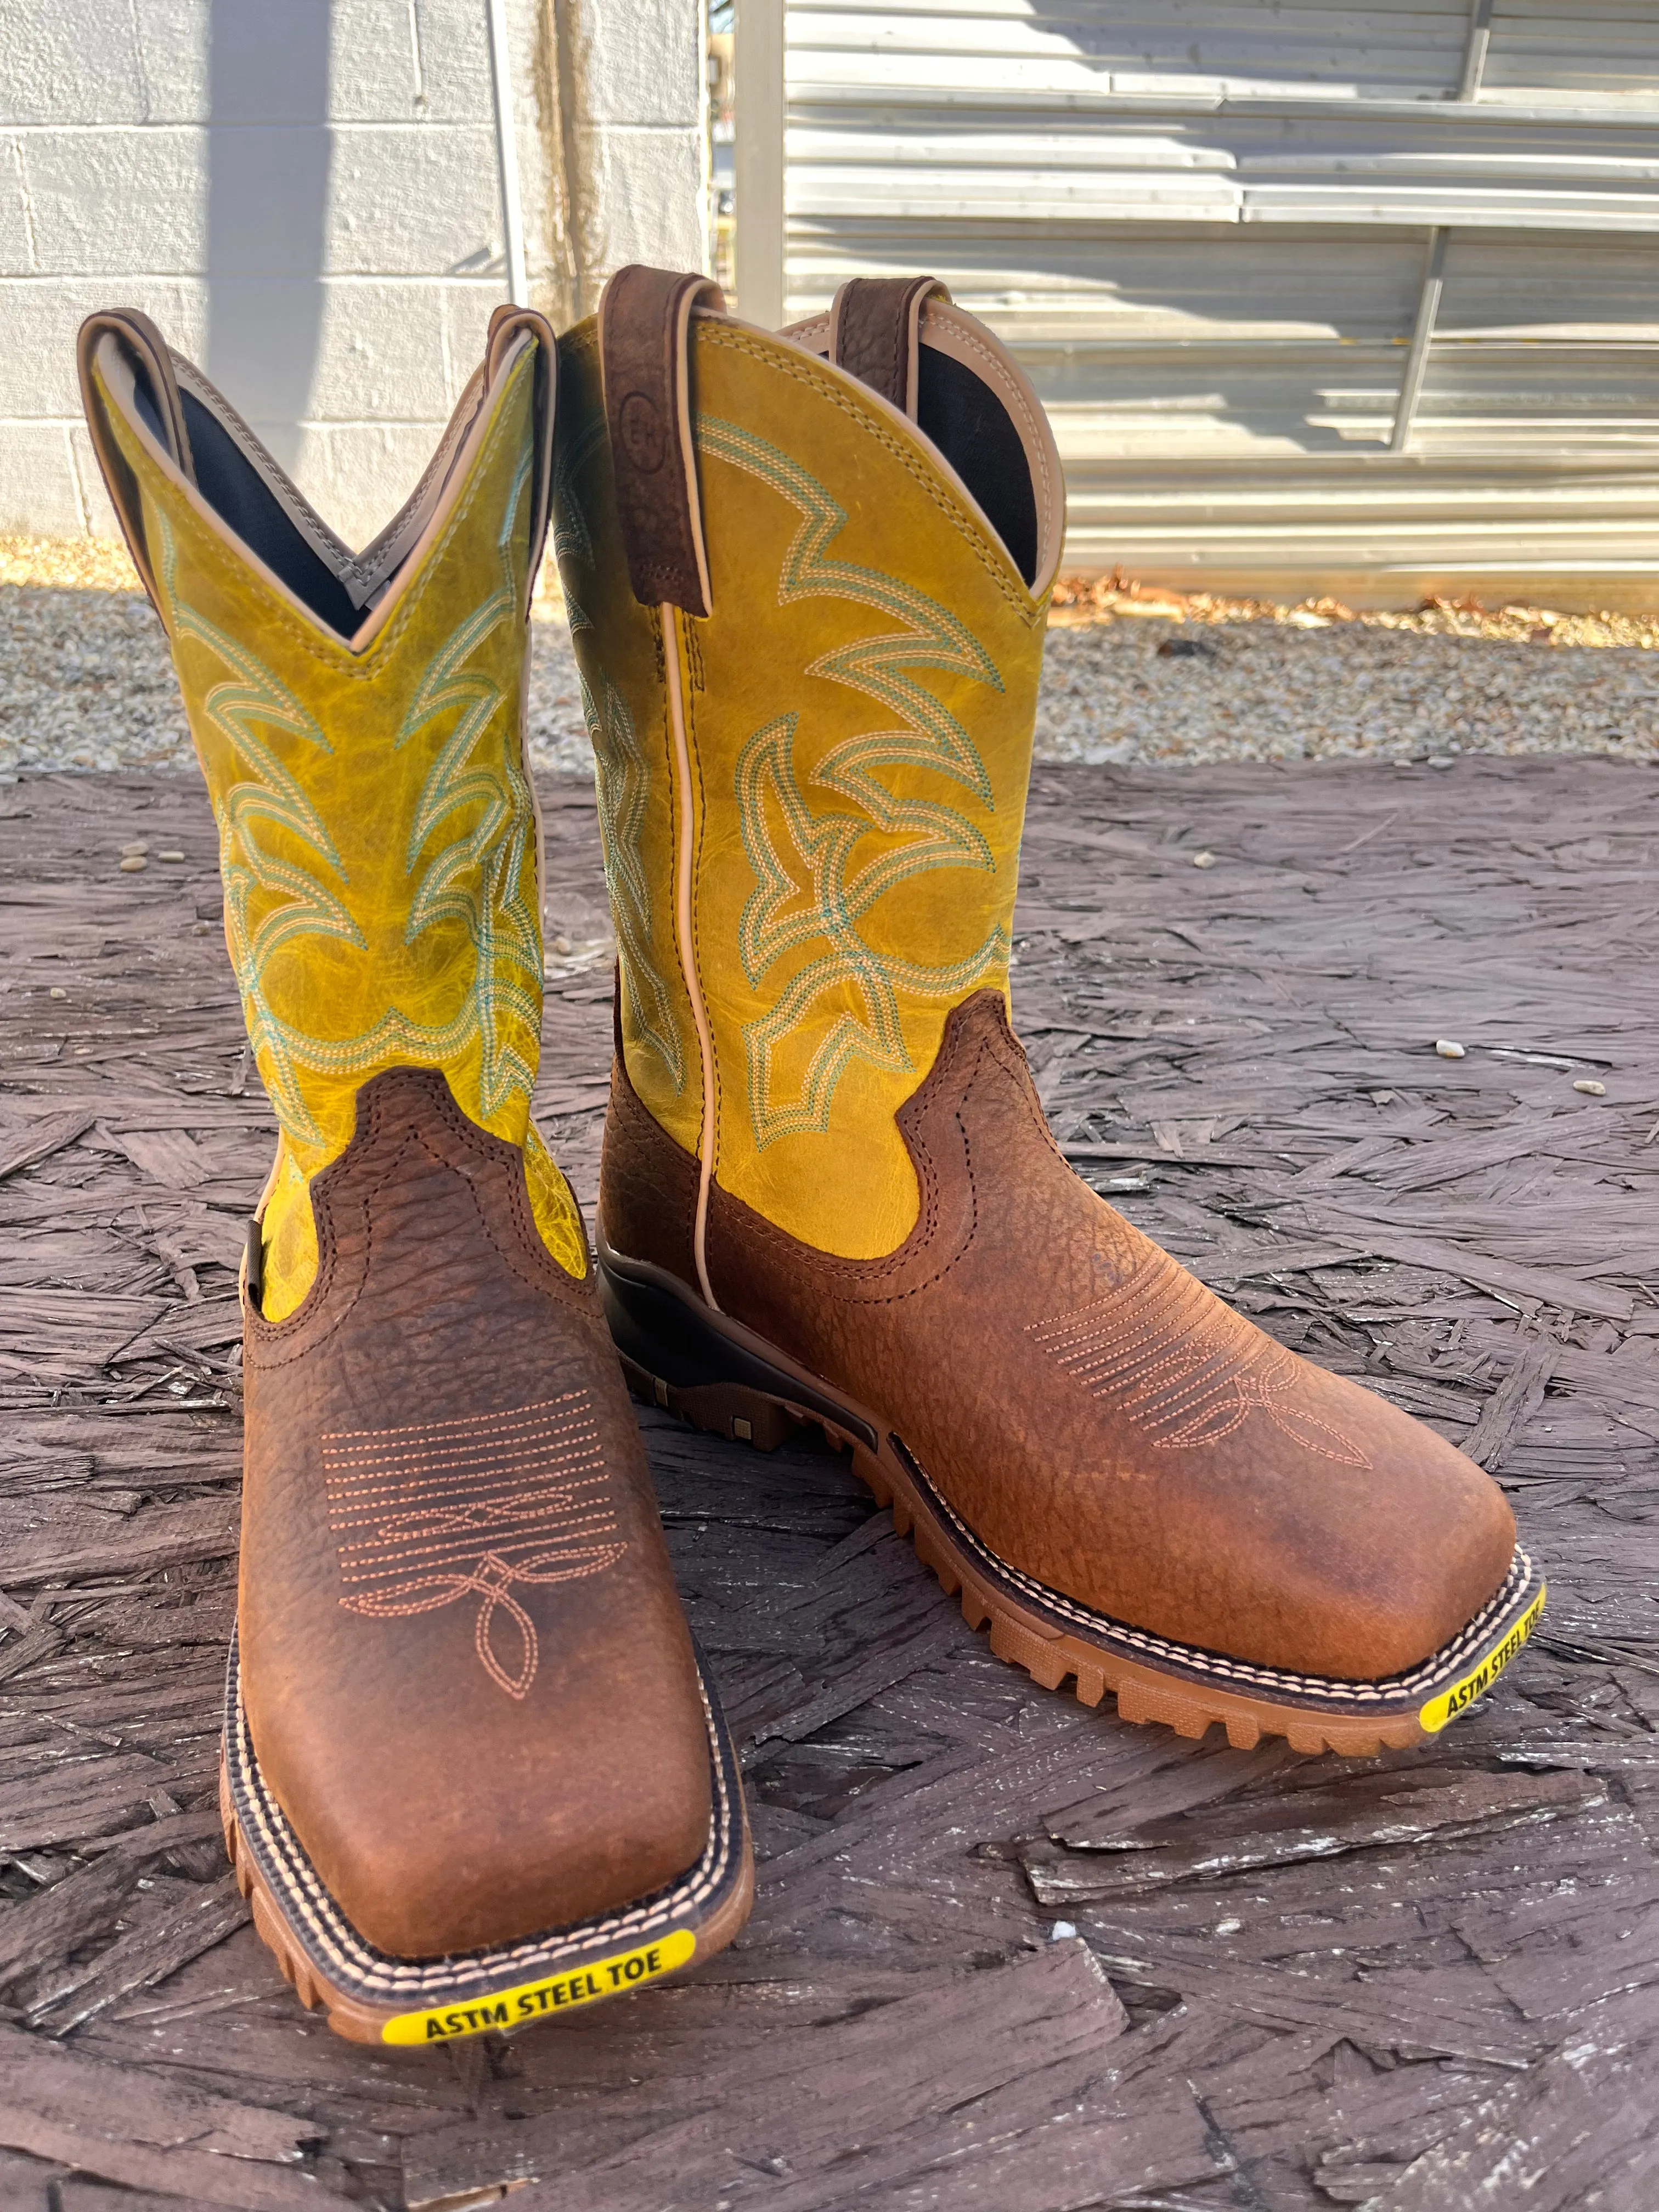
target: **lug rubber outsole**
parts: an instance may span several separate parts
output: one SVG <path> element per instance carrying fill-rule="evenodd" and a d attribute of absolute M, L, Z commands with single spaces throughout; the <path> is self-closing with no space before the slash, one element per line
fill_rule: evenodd
<path fill-rule="evenodd" d="M 492 2031 L 506 2032 L 656 1981 L 715 1954 L 737 1936 L 749 1916 L 754 1891 L 753 1854 L 735 1758 L 701 1653 L 697 1655 L 709 1733 L 714 1803 L 708 1845 L 695 1867 L 666 1891 L 594 1920 L 489 1949 L 423 1961 L 400 1960 L 375 1951 L 352 1929 L 327 1893 L 258 1772 L 240 1700 L 237 1645 L 233 1639 L 227 1677 L 225 1728 L 220 1772 L 220 1806 L 228 1855 L 258 1935 L 306 2008 L 325 2008 L 329 2027 L 349 2041 L 383 2045 L 422 2046 Z"/>
<path fill-rule="evenodd" d="M 616 1255 L 599 1234 L 600 1295 L 633 1392 L 699 1428 L 772 1450 L 809 1425 L 819 1427 L 835 1449 L 850 1450 L 855 1471 L 960 1608 L 970 1628 L 989 1631 L 990 1650 L 1048 1690 L 1073 1682 L 1078 1700 L 1093 1708 L 1112 1692 L 1120 1717 L 1133 1723 L 1162 1723 L 1194 1740 L 1220 1723 L 1232 1747 L 1250 1749 L 1267 1737 L 1284 1737 L 1296 1751 L 1364 1757 L 1424 1743 L 1475 1700 L 1527 1640 L 1543 1608 L 1545 1587 L 1528 1554 L 1517 1547 L 1507 1579 L 1485 1608 L 1439 1651 L 1406 1674 L 1368 1682 L 1261 1668 L 1146 1632 L 1095 1612 L 1024 1576 L 995 1556 L 951 1509 L 903 1442 L 876 1415 L 847 1400 L 742 1324 L 702 1304 L 664 1270 Z"/>

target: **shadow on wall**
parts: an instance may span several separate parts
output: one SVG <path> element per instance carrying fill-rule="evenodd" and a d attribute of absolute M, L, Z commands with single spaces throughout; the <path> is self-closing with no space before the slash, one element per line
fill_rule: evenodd
<path fill-rule="evenodd" d="M 319 356 L 323 313 L 323 276 L 331 140 L 327 118 L 331 0 L 210 0 L 207 373 L 287 470 L 293 470 Z"/>

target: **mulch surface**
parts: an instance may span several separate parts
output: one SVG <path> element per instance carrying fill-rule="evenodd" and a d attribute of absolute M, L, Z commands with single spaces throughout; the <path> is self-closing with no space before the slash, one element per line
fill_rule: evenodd
<path fill-rule="evenodd" d="M 514 2183 L 517 2212 L 903 2207 L 915 2212 L 1054 2212 L 1080 2206 L 1649 2211 L 1659 2200 L 1659 776 L 1600 762 L 1465 760 L 1451 769 L 1040 769 L 1026 846 L 1015 1005 L 1060 1140 L 1112 1200 L 1285 1342 L 1370 1383 L 1464 1446 L 1499 1477 L 1551 1578 L 1543 1626 L 1493 1692 L 1426 1752 L 1351 1765 L 1126 1727 L 996 1662 L 830 1452 L 746 1453 L 642 1413 L 682 1589 L 742 1744 L 763 1866 L 749 1931 L 694 1979 L 507 2040 L 385 2057 L 342 2043 L 300 2009 L 254 1936 L 221 1856 L 213 1805 L 221 1674 L 234 1597 L 240 1413 L 235 1262 L 274 1137 L 226 969 L 210 817 L 193 779 L 40 776 L 0 795 L 0 2205 L 81 2212 L 160 2206 L 472 2205 Z M 548 931 L 576 946 L 550 988 L 538 1113 L 591 1206 L 610 1052 L 610 978 L 592 793 L 550 785 Z M 145 871 L 118 873 L 121 846 L 143 839 Z"/>

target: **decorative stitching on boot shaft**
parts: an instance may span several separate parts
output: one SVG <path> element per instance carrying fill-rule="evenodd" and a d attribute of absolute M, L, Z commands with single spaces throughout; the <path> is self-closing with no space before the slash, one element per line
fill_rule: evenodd
<path fill-rule="evenodd" d="M 741 917 L 738 951 L 745 975 L 755 990 L 784 954 L 823 945 L 816 958 L 792 975 L 774 1006 L 744 1030 L 750 1121 L 757 1150 L 789 1133 L 826 1129 L 839 1081 L 855 1058 L 888 1072 L 909 1068 L 901 1000 L 951 1000 L 1006 970 L 1010 939 L 998 921 L 975 951 L 957 962 L 928 965 L 878 952 L 860 924 L 885 895 L 919 874 L 953 866 L 996 873 L 988 841 L 963 812 L 937 799 L 894 796 L 875 773 L 922 766 L 951 779 L 992 808 L 992 784 L 981 756 L 961 722 L 908 672 L 919 667 L 951 672 L 1000 693 L 1003 678 L 980 643 L 951 611 L 902 579 L 833 555 L 848 513 L 799 462 L 738 424 L 705 415 L 697 424 L 698 449 L 757 477 L 795 508 L 800 518 L 778 582 L 778 604 L 823 596 L 873 608 L 903 625 L 897 632 L 851 639 L 811 662 L 805 671 L 867 695 L 901 720 L 902 726 L 842 740 L 818 760 L 809 782 L 851 803 L 855 813 L 814 810 L 794 765 L 797 712 L 785 712 L 751 732 L 736 763 L 735 784 L 744 852 L 757 882 Z M 793 1097 L 779 1097 L 776 1056 L 822 1028 Z M 854 865 L 863 842 L 873 831 L 908 836 L 906 844 Z M 866 1020 L 845 1009 L 826 1023 L 818 1001 L 851 991 L 862 995 Z M 775 806 L 790 849 L 781 852 L 769 818 Z"/>
<path fill-rule="evenodd" d="M 924 459 L 919 447 L 908 445 L 872 406 L 862 405 L 854 393 L 822 369 L 816 360 L 775 339 L 744 332 L 738 325 L 707 317 L 698 322 L 702 342 L 750 356 L 776 373 L 809 387 L 857 423 L 860 433 L 880 444 L 909 474 L 973 553 L 1002 596 L 1030 629 L 1046 618 L 1049 593 L 1035 599 L 1018 575 L 1000 541 L 989 538 L 985 525 L 966 511 L 958 495 Z"/>
<path fill-rule="evenodd" d="M 478 753 L 482 738 L 514 702 L 502 672 L 468 664 L 497 629 L 513 622 L 518 588 L 514 532 L 530 470 L 527 456 L 515 470 L 498 536 L 495 590 L 465 617 L 424 669 L 392 744 L 394 753 L 450 709 L 462 709 L 453 732 L 434 744 L 405 836 L 406 948 L 441 921 L 456 921 L 470 933 L 477 956 L 471 981 L 447 1018 L 431 1022 L 410 1015 L 367 962 L 359 964 L 358 998 L 378 1018 L 355 1036 L 329 1036 L 313 1031 L 315 987 L 297 984 L 289 947 L 323 937 L 369 956 L 373 930 L 385 928 L 371 894 L 352 890 L 339 854 L 301 780 L 309 763 L 285 758 L 266 732 L 286 731 L 330 758 L 334 751 L 315 716 L 268 665 L 184 599 L 176 578 L 176 544 L 165 513 L 158 513 L 161 586 L 172 613 L 174 646 L 193 641 L 231 673 L 195 702 L 195 718 L 210 775 L 220 822 L 228 939 L 254 1055 L 295 1153 L 309 1173 L 332 1156 L 322 1097 L 311 1097 L 301 1073 L 347 1083 L 404 1057 L 456 1068 L 477 1048 L 481 1121 L 510 1118 L 513 1100 L 529 1101 L 538 1051 L 542 956 L 531 850 L 534 807 L 512 742 Z M 319 864 L 313 869 L 261 842 L 272 823 Z M 351 910 L 354 898 L 368 900 L 362 916 Z"/>
<path fill-rule="evenodd" d="M 685 1065 L 667 988 L 653 959 L 653 903 L 640 837 L 647 807 L 649 768 L 625 698 L 606 673 L 599 671 L 600 698 L 597 703 L 586 676 L 578 672 L 584 721 L 596 761 L 597 808 L 617 938 L 640 1044 L 657 1053 L 677 1095 L 684 1090 Z"/>

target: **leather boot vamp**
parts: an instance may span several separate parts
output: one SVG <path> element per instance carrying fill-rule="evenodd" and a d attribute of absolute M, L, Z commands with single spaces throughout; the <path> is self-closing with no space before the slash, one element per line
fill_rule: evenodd
<path fill-rule="evenodd" d="M 957 1010 L 934 1070 L 899 1116 L 922 1191 L 917 1230 L 888 1260 L 850 1262 L 811 1250 L 714 1187 L 708 1225 L 710 1278 L 720 1306 L 891 1425 L 948 1504 L 1006 1564 L 1090 1607 L 1161 1635 L 1263 1665 L 1370 1680 L 1411 1667 L 1447 1642 L 1498 1588 L 1511 1564 L 1514 1522 L 1497 1486 L 1452 1446 L 1370 1392 L 1291 1354 L 1218 1299 L 1090 1190 L 1057 1153 L 1000 996 L 986 992 Z M 621 1206 L 646 1178 L 624 1156 L 652 1138 L 631 1119 L 620 1122 L 604 1202 L 608 1236 L 627 1251 Z M 685 1179 L 657 1171 L 665 1192 Z"/>
<path fill-rule="evenodd" d="M 240 1607 L 244 1692 L 255 1750 L 267 1779 L 327 1888 L 367 1940 L 395 1956 L 427 1957 L 516 1939 L 651 1893 L 683 1873 L 706 1845 L 711 1807 L 708 1739 L 690 1642 L 674 1590 L 640 1441 L 593 1292 L 550 1261 L 530 1214 L 520 1154 L 468 1121 L 436 1073 L 406 1070 L 378 1078 L 361 1093 L 356 1138 L 314 1185 L 321 1258 L 313 1295 L 279 1326 L 248 1314 L 246 1478 Z"/>

